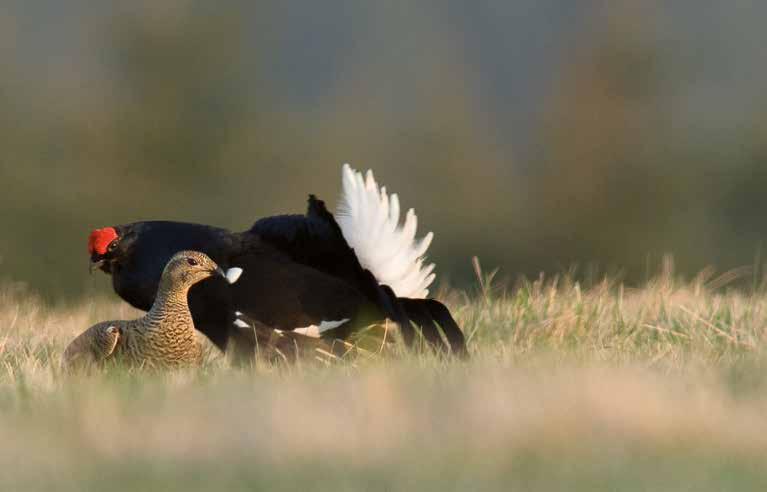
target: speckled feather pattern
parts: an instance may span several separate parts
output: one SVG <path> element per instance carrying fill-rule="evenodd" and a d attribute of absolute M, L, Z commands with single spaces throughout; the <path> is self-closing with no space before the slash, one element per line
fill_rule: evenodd
<path fill-rule="evenodd" d="M 93 326 L 81 334 L 73 341 L 69 345 L 63 355 L 63 363 L 65 367 L 86 366 L 99 364 L 112 355 L 121 335 L 121 331 L 115 323 L 111 322 L 103 322 Z"/>
<path fill-rule="evenodd" d="M 192 285 L 214 274 L 218 267 L 208 256 L 197 252 L 183 251 L 175 255 L 164 269 L 154 304 L 144 317 L 134 320 L 106 321 L 93 326 L 76 338 L 65 351 L 63 362 L 67 368 L 84 361 L 99 363 L 111 359 L 130 366 L 173 368 L 199 364 L 202 360 L 203 348 L 197 335 L 188 305 L 188 292 Z M 111 326 L 118 328 L 113 341 L 109 330 Z M 194 259 L 196 265 L 189 265 L 188 258 Z"/>
<path fill-rule="evenodd" d="M 115 358 L 130 365 L 143 366 L 181 367 L 200 363 L 202 359 L 202 346 L 195 333 L 194 326 L 187 302 L 188 286 L 182 290 L 177 289 L 166 292 L 160 292 L 153 308 L 142 318 L 136 320 L 124 322 L 123 329 L 124 334 L 115 351 Z"/>

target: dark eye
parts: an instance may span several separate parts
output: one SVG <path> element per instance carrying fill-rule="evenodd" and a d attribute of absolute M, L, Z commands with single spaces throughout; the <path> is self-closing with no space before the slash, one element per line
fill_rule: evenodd
<path fill-rule="evenodd" d="M 193 259 L 195 258 L 188 257 L 187 259 L 187 263 L 191 266 L 196 266 L 199 264 L 197 260 Z"/>
<path fill-rule="evenodd" d="M 114 241 L 110 243 L 108 247 L 108 251 L 113 251 L 117 246 L 117 241 Z"/>

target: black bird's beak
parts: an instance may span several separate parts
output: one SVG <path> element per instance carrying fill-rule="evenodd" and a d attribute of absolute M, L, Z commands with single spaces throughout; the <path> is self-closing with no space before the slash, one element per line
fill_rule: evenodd
<path fill-rule="evenodd" d="M 224 270 L 220 267 L 218 267 L 212 272 L 226 279 L 226 274 Z"/>
<path fill-rule="evenodd" d="M 98 269 L 105 263 L 105 259 L 101 259 L 95 260 L 91 259 L 89 265 L 89 274 L 93 274 L 94 271 Z"/>

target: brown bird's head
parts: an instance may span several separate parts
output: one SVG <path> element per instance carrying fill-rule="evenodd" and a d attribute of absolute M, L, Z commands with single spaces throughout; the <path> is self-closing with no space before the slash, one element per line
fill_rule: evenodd
<path fill-rule="evenodd" d="M 224 278 L 230 283 L 234 283 L 242 272 L 240 268 L 231 268 L 226 272 L 222 269 L 211 259 L 203 253 L 195 251 L 182 251 L 175 254 L 170 260 L 165 267 L 161 279 L 161 283 L 169 282 L 171 285 L 189 287 L 207 278 L 218 275 Z"/>

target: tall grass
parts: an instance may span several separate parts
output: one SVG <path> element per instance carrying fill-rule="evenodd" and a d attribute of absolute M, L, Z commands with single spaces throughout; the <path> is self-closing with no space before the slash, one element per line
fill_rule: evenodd
<path fill-rule="evenodd" d="M 676 278 L 670 263 L 642 288 L 630 289 L 609 278 L 584 288 L 567 276 L 519 282 L 513 289 L 493 282 L 492 275 L 481 274 L 477 292 L 441 291 L 469 338 L 472 360 L 463 363 L 428 354 L 394 354 L 326 365 L 307 360 L 295 366 L 261 364 L 239 369 L 213 351 L 200 369 L 160 373 L 110 371 L 76 376 L 62 374 L 58 369 L 62 349 L 73 336 L 97 320 L 135 316 L 139 313 L 115 301 L 98 300 L 67 308 L 49 308 L 27 292 L 6 286 L 0 296 L 0 490 L 251 490 L 255 488 L 329 490 L 764 490 L 767 482 L 763 461 L 767 453 L 767 383 L 763 345 L 767 328 L 767 297 L 757 284 L 748 292 L 726 287 L 742 270 L 717 276 L 707 271 L 689 281 Z"/>

